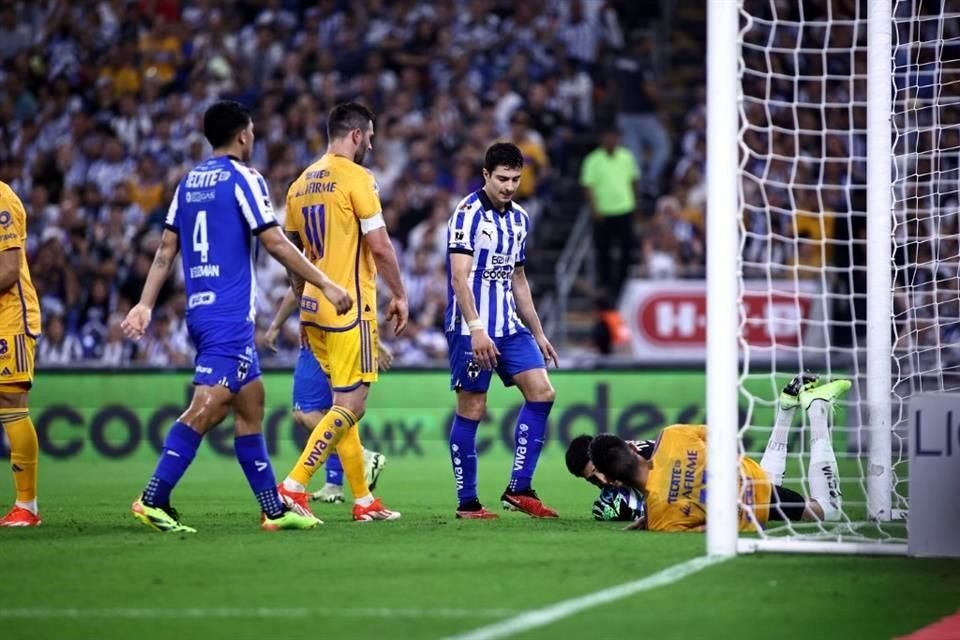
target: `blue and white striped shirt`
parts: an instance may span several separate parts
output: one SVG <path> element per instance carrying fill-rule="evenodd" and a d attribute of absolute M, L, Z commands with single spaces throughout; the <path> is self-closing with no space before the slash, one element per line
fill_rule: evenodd
<path fill-rule="evenodd" d="M 481 188 L 461 201 L 448 223 L 448 258 L 447 262 L 448 298 L 445 326 L 447 332 L 469 335 L 470 331 L 459 307 L 453 287 L 449 254 L 458 253 L 474 256 L 469 279 L 480 319 L 491 337 L 505 337 L 526 329 L 518 315 L 512 288 L 512 279 L 515 268 L 523 265 L 526 258 L 526 242 L 530 224 L 528 214 L 516 203 L 508 203 L 503 213 L 496 209 Z"/>
<path fill-rule="evenodd" d="M 253 236 L 277 224 L 266 182 L 258 172 L 227 156 L 219 156 L 206 160 L 187 173 L 178 186 L 165 221 L 165 227 L 178 234 L 182 258 L 187 301 L 186 319 L 189 332 L 199 353 L 234 355 L 237 348 L 253 343 L 254 331 L 256 288 L 254 265 L 258 243 Z"/>

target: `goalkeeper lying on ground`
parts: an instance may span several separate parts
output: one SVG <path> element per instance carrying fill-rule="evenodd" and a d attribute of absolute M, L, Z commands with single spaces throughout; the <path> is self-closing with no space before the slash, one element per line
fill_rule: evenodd
<path fill-rule="evenodd" d="M 740 460 L 739 503 L 739 529 L 749 532 L 771 520 L 834 521 L 841 516 L 841 499 L 836 459 L 827 422 L 832 402 L 848 391 L 851 385 L 848 380 L 837 380 L 819 385 L 816 376 L 803 375 L 794 379 L 781 393 L 775 424 L 760 464 L 745 456 Z M 590 444 L 589 455 L 598 472 L 611 482 L 643 493 L 646 509 L 646 528 L 659 531 L 679 531 L 702 530 L 706 522 L 706 427 L 690 425 L 675 425 L 662 430 L 650 459 L 644 458 L 629 444 L 613 434 L 601 434 Z M 811 432 L 809 475 L 810 499 L 782 486 L 785 470 L 789 431 L 796 409 L 801 406 L 807 411 Z M 643 528 L 643 522 L 638 520 L 633 528 Z"/>
<path fill-rule="evenodd" d="M 572 475 L 586 480 L 601 489 L 600 495 L 594 502 L 592 512 L 595 519 L 603 521 L 618 521 L 639 522 L 645 518 L 645 512 L 643 494 L 638 490 L 617 486 L 609 482 L 604 475 L 598 472 L 589 457 L 589 447 L 593 440 L 592 436 L 584 434 L 572 439 L 566 453 L 566 465 Z M 627 445 L 643 458 L 649 460 L 653 450 L 655 440 L 640 440 L 638 441 L 626 441 Z"/>

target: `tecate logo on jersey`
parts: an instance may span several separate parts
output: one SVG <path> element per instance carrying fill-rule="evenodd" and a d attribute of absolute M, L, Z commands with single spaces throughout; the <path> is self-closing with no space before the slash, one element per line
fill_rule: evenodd
<path fill-rule="evenodd" d="M 220 182 L 224 182 L 230 180 L 232 176 L 230 172 L 218 169 L 211 171 L 203 171 L 195 170 L 188 173 L 185 183 L 185 188 L 190 189 L 210 188 L 215 186 Z"/>
<path fill-rule="evenodd" d="M 192 309 L 201 306 L 209 305 L 214 303 L 216 299 L 216 294 L 213 292 L 199 292 L 201 293 L 196 293 L 190 296 L 188 300 L 188 309 Z"/>

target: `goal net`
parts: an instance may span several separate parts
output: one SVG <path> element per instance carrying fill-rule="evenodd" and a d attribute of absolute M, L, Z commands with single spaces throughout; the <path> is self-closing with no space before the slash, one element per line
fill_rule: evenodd
<path fill-rule="evenodd" d="M 837 459 L 843 497 L 841 519 L 829 522 L 770 522 L 756 535 L 740 534 L 739 550 L 905 552 L 908 468 L 907 401 L 917 392 L 960 390 L 960 318 L 958 224 L 960 136 L 960 13 L 945 10 L 951 3 L 927 0 L 886 0 L 886 35 L 867 16 L 884 2 L 861 0 L 739 0 L 738 76 L 740 249 L 737 267 L 740 332 L 740 454 L 759 460 L 772 430 L 779 390 L 797 373 L 808 370 L 827 378 L 848 378 L 854 385 L 836 404 L 832 419 L 832 443 Z M 810 428 L 800 410 L 790 431 L 784 486 L 810 497 Z M 883 42 L 885 56 L 878 62 L 876 46 Z M 868 40 L 877 37 L 868 61 Z M 876 134 L 885 119 L 889 129 Z"/>

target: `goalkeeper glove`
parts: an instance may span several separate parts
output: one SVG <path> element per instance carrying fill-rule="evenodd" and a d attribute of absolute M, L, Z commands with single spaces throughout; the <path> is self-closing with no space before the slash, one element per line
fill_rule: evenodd
<path fill-rule="evenodd" d="M 642 495 L 627 489 L 612 487 L 605 487 L 593 505 L 592 513 L 595 519 L 601 521 L 634 521 L 645 517 L 645 508 Z"/>

